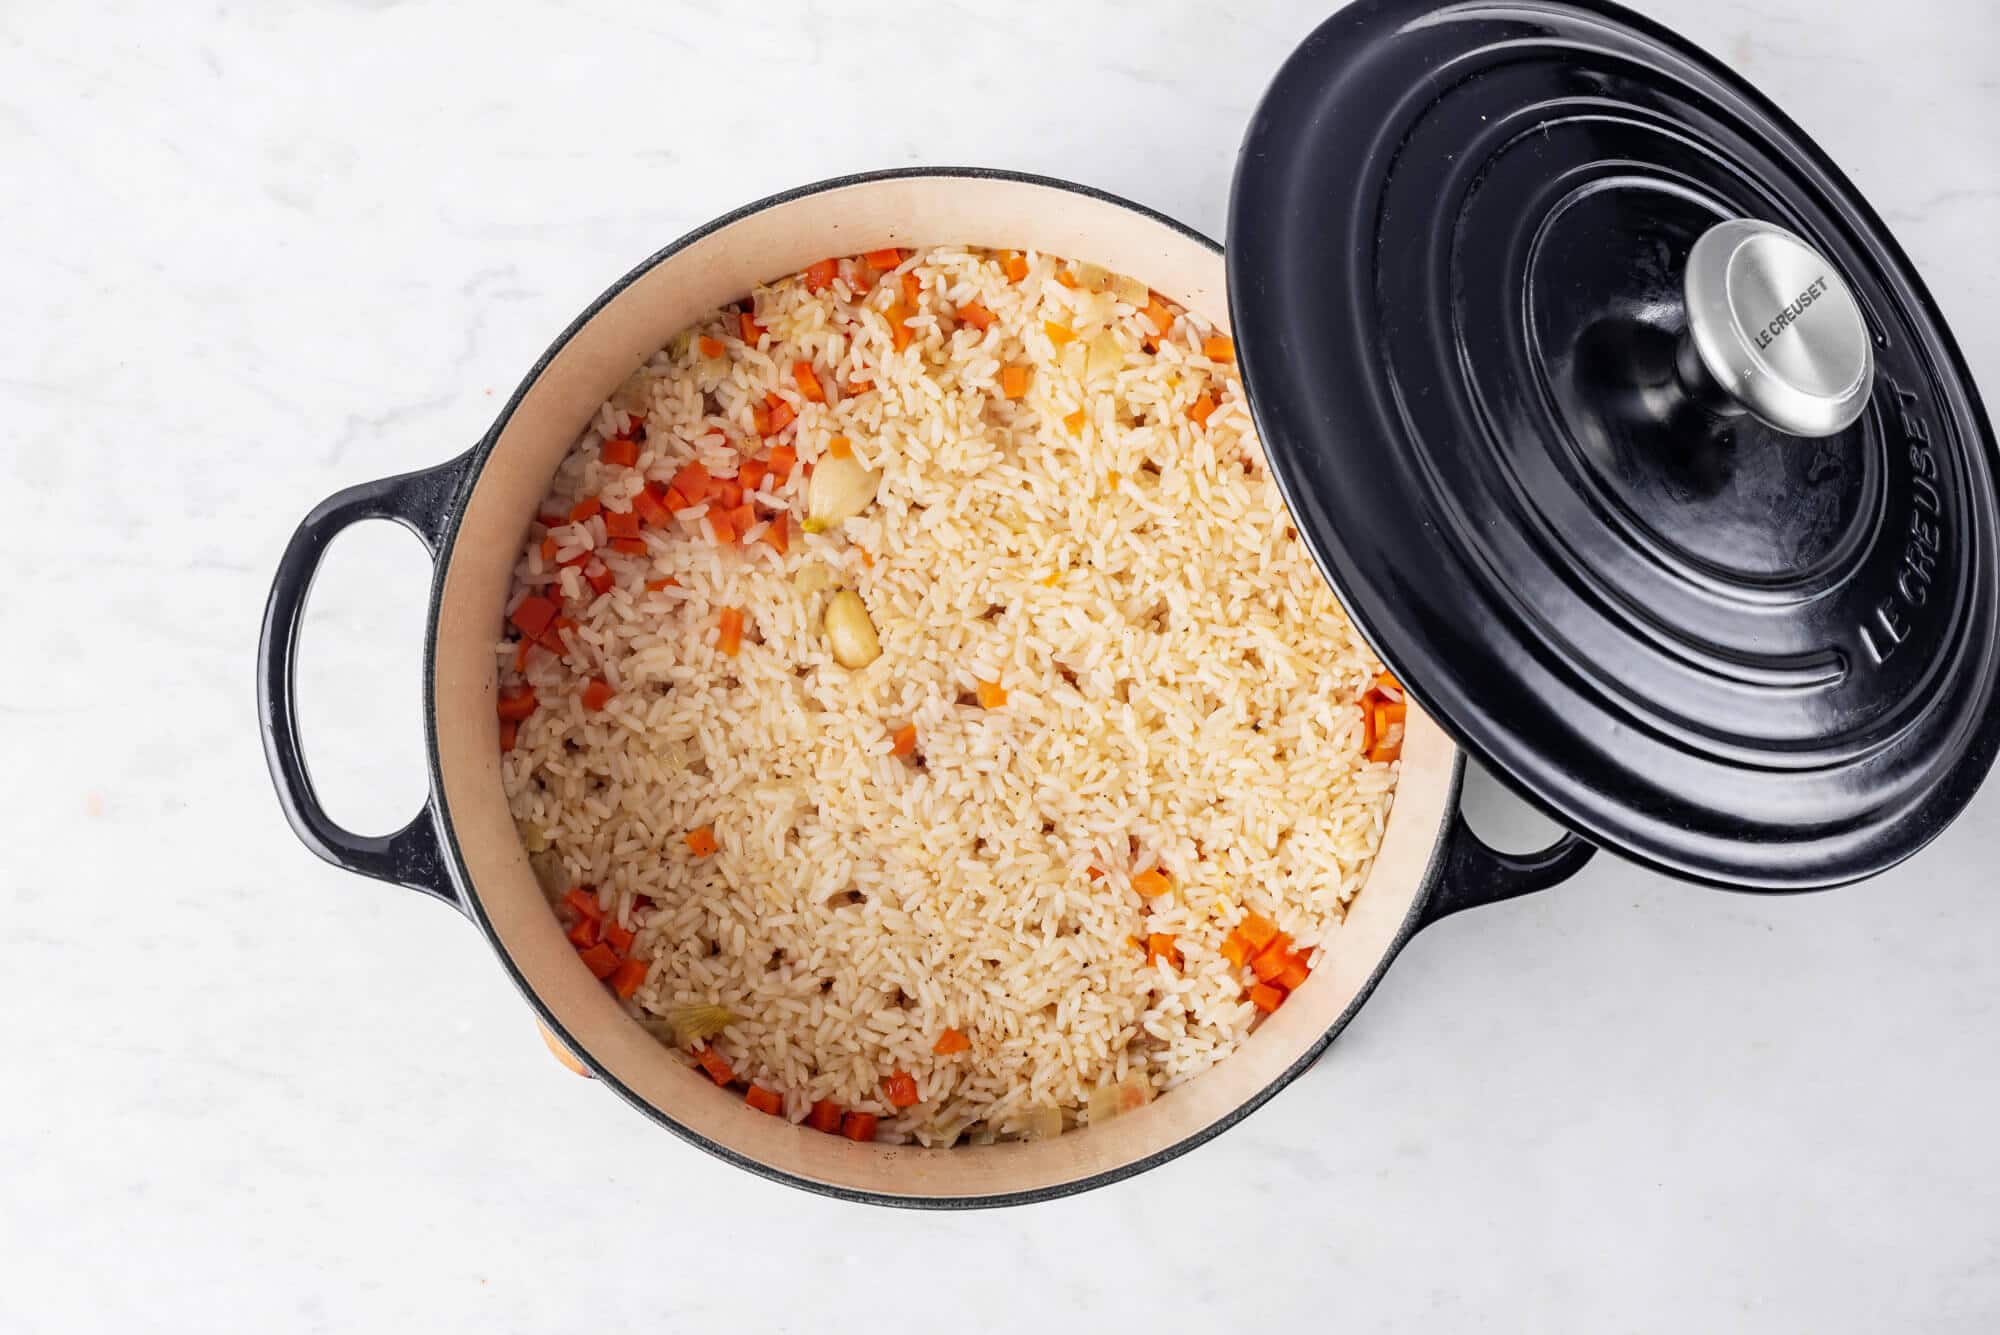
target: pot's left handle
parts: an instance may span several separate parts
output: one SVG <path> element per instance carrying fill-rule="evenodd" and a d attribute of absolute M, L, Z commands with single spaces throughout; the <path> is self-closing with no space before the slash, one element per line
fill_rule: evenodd
<path fill-rule="evenodd" d="M 425 892 L 461 908 L 451 882 L 433 804 L 429 802 L 406 826 L 386 836 L 360 836 L 336 824 L 323 809 L 311 785 L 298 731 L 295 691 L 295 667 L 305 601 L 328 545 L 341 530 L 358 521 L 387 518 L 415 532 L 434 559 L 473 459 L 471 451 L 437 467 L 356 485 L 325 499 L 298 527 L 280 560 L 265 613 L 259 649 L 257 685 L 259 712 L 267 761 L 283 812 L 296 835 L 310 850 L 337 867 Z"/>

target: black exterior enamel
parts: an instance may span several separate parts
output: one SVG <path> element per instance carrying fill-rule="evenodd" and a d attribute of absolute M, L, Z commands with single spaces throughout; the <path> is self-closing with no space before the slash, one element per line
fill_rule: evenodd
<path fill-rule="evenodd" d="M 1119 1169 L 1040 1190 L 978 1197 L 905 1197 L 847 1189 L 781 1172 L 689 1130 L 611 1075 L 559 1021 L 501 945 L 465 870 L 463 850 L 446 804 L 434 709 L 436 640 L 442 584 L 471 489 L 513 414 L 548 364 L 603 307 L 639 277 L 704 236 L 753 213 L 815 193 L 878 180 L 937 176 L 1009 180 L 1060 189 L 1114 204 L 1158 221 L 1216 251 L 1215 242 L 1151 210 L 1088 187 L 1019 173 L 961 168 L 928 168 L 861 174 L 818 183 L 750 204 L 679 239 L 624 276 L 579 315 L 527 373 L 484 438 L 471 451 L 435 468 L 350 488 L 322 503 L 303 522 L 280 562 L 266 614 L 258 664 L 258 698 L 270 769 L 286 819 L 312 852 L 347 870 L 423 891 L 458 907 L 476 924 L 542 1022 L 618 1096 L 686 1141 L 747 1171 L 780 1183 L 855 1202 L 929 1209 L 967 1209 L 1036 1203 L 1104 1186 L 1170 1161 L 1240 1122 L 1314 1064 L 1371 994 L 1383 973 L 1415 932 L 1449 913 L 1545 888 L 1575 874 L 1594 850 L 1572 834 L 1541 854 L 1519 856 L 1495 852 L 1472 834 L 1457 811 L 1463 761 L 1455 757 L 1445 823 L 1403 926 L 1349 1006 L 1316 1042 L 1275 1080 L 1223 1117 L 1167 1149 Z M 301 753 L 293 705 L 293 673 L 299 624 L 307 592 L 327 542 L 346 525 L 368 518 L 394 519 L 417 533 L 433 554 L 434 566 L 424 648 L 423 704 L 431 794 L 425 810 L 403 831 L 381 838 L 355 836 L 331 824 L 314 797 Z"/>
<path fill-rule="evenodd" d="M 1717 62 L 1647 21 L 1605 2 L 1367 0 L 1336 13 L 1290 58 L 1251 122 L 1232 195 L 1228 291 L 1246 386 L 1263 441 L 1303 537 L 1371 644 L 1458 741 L 1572 830 L 1672 874 L 1748 890 L 1813 889 L 1881 872 L 1924 845 L 1964 807 L 2000 749 L 2000 551 L 1994 434 L 1944 322 L 1893 238 L 1851 185 L 1798 128 Z M 1874 337 L 1877 374 L 1868 412 L 1841 435 L 1806 442 L 1692 400 L 1674 366 L 1685 317 L 1679 280 L 1692 242 L 1717 221 L 1738 215 L 1775 221 L 1810 240 L 1852 284 Z"/>

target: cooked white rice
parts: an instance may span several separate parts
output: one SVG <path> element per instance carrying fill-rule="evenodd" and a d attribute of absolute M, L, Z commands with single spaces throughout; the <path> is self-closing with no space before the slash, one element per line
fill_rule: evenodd
<path fill-rule="evenodd" d="M 693 513 L 645 535 L 646 557 L 600 551 L 616 586 L 594 598 L 579 568 L 552 569 L 533 529 L 510 605 L 557 582 L 581 646 L 564 661 L 534 651 L 524 671 L 540 702 L 503 764 L 512 810 L 548 886 L 582 883 L 638 937 L 632 953 L 650 966 L 633 1002 L 643 1015 L 717 1002 L 744 1017 L 713 1041 L 740 1077 L 780 1092 L 794 1121 L 822 1099 L 882 1115 L 881 1136 L 937 1144 L 1016 1133 L 1055 1106 L 1075 1126 L 1092 1092 L 1136 1073 L 1163 1091 L 1226 1057 L 1254 1028 L 1246 974 L 1219 954 L 1227 930 L 1254 909 L 1310 948 L 1335 933 L 1377 850 L 1396 766 L 1366 762 L 1357 701 L 1380 670 L 1298 542 L 1264 463 L 1232 364 L 1203 355 L 1204 322 L 1181 312 L 1155 354 L 1132 285 L 1062 285 L 1063 260 L 1031 254 L 1028 278 L 1011 284 L 993 254 L 943 247 L 914 256 L 863 297 L 843 278 L 817 296 L 795 277 L 754 293 L 759 344 L 742 343 L 734 310 L 715 313 L 661 352 L 606 406 L 557 471 L 545 513 L 594 495 L 616 511 L 694 458 L 720 476 L 783 440 L 811 463 L 840 435 L 884 478 L 875 504 L 840 530 L 804 538 L 806 468 L 755 498 L 793 513 L 789 555 L 757 542 L 719 545 Z M 821 630 L 822 582 L 859 591 L 881 636 L 882 657 L 857 672 L 834 663 Z M 895 352 L 887 315 L 904 271 L 923 285 L 909 348 Z M 626 408 L 645 415 L 638 469 L 603 463 L 603 441 L 626 430 Z M 601 516 L 551 530 L 559 560 L 608 540 Z M 751 413 L 773 393 L 798 412 L 797 426 L 759 443 Z M 897 1114 L 880 1084 L 895 1069 L 914 1074 L 921 1101 Z M 722 608 L 745 609 L 741 654 L 717 651 Z M 1137 942 L 1171 933 L 1183 967 L 1148 962 Z M 1092 332 L 1110 330 L 1123 365 L 1087 367 Z M 1144 900 L 1131 877 L 1157 865 L 1171 876 L 1170 893 Z M 791 369 L 809 360 L 830 401 L 804 402 Z M 983 334 L 950 314 L 975 299 L 998 317 Z M 919 760 L 891 756 L 891 731 L 915 723 Z M 616 688 L 607 708 L 587 711 L 581 693 L 592 675 Z M 1002 397 L 1005 366 L 1033 367 L 1025 398 Z M 972 1040 L 961 1056 L 931 1052 L 948 1025 Z M 706 825 L 721 850 L 693 857 L 684 835 Z M 973 697 L 980 680 L 1003 686 L 1005 705 L 986 710 Z M 513 640 L 501 645 L 503 689 L 518 687 Z M 1202 428 L 1188 410 L 1205 391 L 1220 404 Z M 1059 349 L 1044 320 L 1081 334 Z M 697 334 L 721 341 L 723 355 L 703 358 Z"/>

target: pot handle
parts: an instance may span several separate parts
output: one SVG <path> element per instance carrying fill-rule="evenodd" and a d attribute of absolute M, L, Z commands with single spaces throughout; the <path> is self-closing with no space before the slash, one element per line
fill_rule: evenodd
<path fill-rule="evenodd" d="M 1443 864 L 1435 888 L 1421 911 L 1419 930 L 1461 910 L 1494 903 L 1553 886 L 1575 874 L 1597 851 L 1593 845 L 1570 831 L 1546 848 L 1526 855 L 1496 851 L 1473 832 L 1460 810 L 1454 808 Z"/>
<path fill-rule="evenodd" d="M 258 653 L 258 707 L 267 762 L 284 815 L 299 839 L 316 855 L 343 869 L 422 891 L 462 909 L 451 883 L 434 806 L 429 802 L 407 825 L 389 835 L 363 836 L 342 828 L 326 814 L 311 785 L 298 731 L 295 691 L 295 666 L 305 600 L 330 540 L 351 524 L 368 519 L 392 519 L 417 535 L 434 560 L 463 482 L 471 470 L 472 451 L 437 467 L 355 485 L 324 500 L 301 522 L 280 560 L 265 613 Z"/>

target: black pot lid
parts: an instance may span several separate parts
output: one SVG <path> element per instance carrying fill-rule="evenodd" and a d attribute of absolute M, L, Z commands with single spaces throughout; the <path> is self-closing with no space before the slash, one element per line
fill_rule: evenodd
<path fill-rule="evenodd" d="M 1610 3 L 1363 1 L 1333 15 L 1289 60 L 1253 118 L 1234 183 L 1228 249 L 1231 309 L 1252 410 L 1300 532 L 1365 634 L 1418 699 L 1464 746 L 1579 833 L 1647 864 L 1693 878 L 1755 890 L 1815 888 L 1884 870 L 1926 843 L 1968 802 L 1999 743 L 1995 441 L 1959 352 L 1908 260 L 1852 185 L 1798 128 L 1714 59 Z"/>

